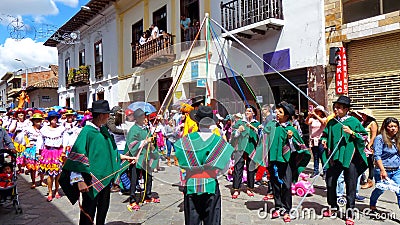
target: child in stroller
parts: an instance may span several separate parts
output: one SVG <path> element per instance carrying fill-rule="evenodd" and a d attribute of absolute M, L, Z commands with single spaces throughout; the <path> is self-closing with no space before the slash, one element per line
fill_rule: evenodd
<path fill-rule="evenodd" d="M 17 186 L 16 161 L 16 157 L 15 153 L 11 152 L 10 150 L 4 149 L 0 149 L 0 159 L 1 157 L 0 164 L 1 169 L 0 178 L 0 202 L 5 203 L 9 199 L 12 203 L 15 209 L 17 214 L 22 212 L 19 201 L 18 194 Z M 6 163 L 4 159 L 6 154 L 11 156 L 11 163 Z"/>

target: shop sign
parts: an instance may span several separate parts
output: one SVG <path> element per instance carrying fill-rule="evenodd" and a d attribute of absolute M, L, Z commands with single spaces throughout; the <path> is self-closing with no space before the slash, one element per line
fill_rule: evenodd
<path fill-rule="evenodd" d="M 342 47 L 338 48 L 340 49 L 338 53 L 339 55 L 337 63 L 335 78 L 336 86 L 335 85 L 336 94 L 347 94 L 348 92 L 348 80 L 347 65 L 347 61 L 346 52 L 344 47 Z"/>

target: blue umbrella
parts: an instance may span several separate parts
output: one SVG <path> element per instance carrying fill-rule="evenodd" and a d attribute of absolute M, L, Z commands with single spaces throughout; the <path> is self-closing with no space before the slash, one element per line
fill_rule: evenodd
<path fill-rule="evenodd" d="M 140 108 L 141 109 L 148 114 L 154 112 L 156 112 L 157 111 L 155 107 L 149 103 L 147 102 L 137 101 L 139 102 L 135 102 L 129 105 L 127 108 L 132 109 L 130 110 L 134 111 Z"/>

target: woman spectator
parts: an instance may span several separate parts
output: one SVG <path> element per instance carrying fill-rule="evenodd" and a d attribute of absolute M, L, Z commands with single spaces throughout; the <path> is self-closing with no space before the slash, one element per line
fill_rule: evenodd
<path fill-rule="evenodd" d="M 378 133 L 378 125 L 372 113 L 372 110 L 368 109 L 365 109 L 357 112 L 362 116 L 362 124 L 368 133 L 368 137 L 366 145 L 366 149 L 368 164 L 368 178 L 366 182 L 362 185 L 361 186 L 362 189 L 367 189 L 372 187 L 373 185 L 374 169 L 374 163 L 373 156 L 374 152 L 373 147 L 374 140 L 376 137 Z"/>
<path fill-rule="evenodd" d="M 172 117 L 168 122 L 168 125 L 165 126 L 166 143 L 167 149 L 167 165 L 171 167 L 171 163 L 170 159 L 172 148 L 174 147 L 174 143 L 177 141 L 179 134 L 179 129 L 176 129 L 175 126 L 175 121 Z M 174 154 L 174 165 L 178 166 L 178 162 L 176 157 Z"/>
<path fill-rule="evenodd" d="M 320 105 L 318 105 L 313 111 L 309 112 L 309 113 L 305 121 L 305 123 L 311 127 L 311 132 L 309 144 L 309 147 L 311 147 L 312 152 L 314 160 L 314 170 L 312 175 L 311 178 L 314 177 L 319 174 L 319 162 L 320 158 L 322 163 L 322 154 L 324 150 L 323 146 L 320 140 L 323 131 L 326 125 L 326 115 L 324 112 L 324 107 Z M 325 175 L 326 170 L 327 169 L 322 168 Z"/>
<path fill-rule="evenodd" d="M 24 150 L 25 152 L 25 147 L 22 143 L 22 140 L 19 140 L 16 138 L 19 133 L 24 129 L 30 125 L 31 127 L 32 125 L 33 124 L 26 122 L 25 118 L 26 116 L 26 111 L 22 109 L 18 109 L 14 114 L 15 118 L 12 121 L 9 127 L 9 133 L 11 133 L 17 153 L 16 158 L 16 164 L 18 167 L 18 173 L 23 173 L 24 171 L 23 167 L 25 166 L 23 155 Z"/>
<path fill-rule="evenodd" d="M 375 168 L 374 175 L 375 180 L 377 183 L 382 180 L 388 179 L 392 179 L 397 185 L 400 185 L 400 152 L 399 154 L 400 146 L 400 142 L 399 123 L 397 119 L 392 117 L 387 117 L 383 122 L 380 130 L 380 134 L 376 137 L 373 144 L 374 154 L 374 159 L 375 157 L 377 167 Z M 370 199 L 370 208 L 373 213 L 377 212 L 376 204 L 379 197 L 384 191 L 380 189 L 375 188 L 372 193 Z M 399 207 L 400 207 L 400 193 L 396 193 Z"/>

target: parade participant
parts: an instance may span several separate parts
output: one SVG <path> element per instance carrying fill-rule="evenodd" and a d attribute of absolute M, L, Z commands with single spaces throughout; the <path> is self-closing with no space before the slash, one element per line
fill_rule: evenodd
<path fill-rule="evenodd" d="M 246 162 L 247 178 L 247 190 L 246 192 L 248 196 L 253 197 L 254 195 L 253 188 L 254 190 L 254 182 L 256 170 L 258 168 L 253 168 L 249 167 L 251 159 L 250 160 L 249 156 L 254 150 L 257 144 L 258 140 L 258 126 L 261 124 L 256 120 L 254 119 L 257 114 L 256 108 L 251 105 L 246 105 L 245 108 L 246 109 L 244 118 L 241 120 L 239 120 L 233 125 L 231 139 L 237 139 L 238 145 L 236 150 L 235 148 L 234 158 L 235 162 L 233 174 L 233 190 L 232 199 L 236 199 L 240 193 L 239 189 L 242 181 L 244 166 Z"/>
<path fill-rule="evenodd" d="M 217 179 L 218 170 L 224 169 L 228 162 L 233 151 L 233 147 L 222 138 L 214 133 L 211 126 L 215 125 L 216 119 L 212 112 L 212 108 L 208 106 L 200 106 L 195 112 L 195 120 L 199 128 L 199 132 L 193 132 L 183 137 L 177 141 L 175 145 L 176 149 L 176 155 L 180 163 L 180 167 L 186 170 L 186 185 L 184 189 L 184 206 L 185 224 L 190 225 L 216 225 L 221 224 L 221 198 L 219 186 Z"/>
<path fill-rule="evenodd" d="M 277 218 L 283 215 L 284 222 L 290 222 L 291 220 L 289 213 L 292 207 L 292 201 L 291 186 L 293 181 L 297 181 L 299 175 L 306 167 L 311 157 L 309 152 L 296 128 L 295 129 L 290 121 L 295 111 L 292 105 L 283 101 L 276 106 L 276 120 L 271 120 L 263 129 L 263 133 L 262 138 L 257 146 L 255 153 L 252 153 L 252 157 L 255 162 L 263 166 L 267 166 L 271 174 L 270 176 L 275 205 L 275 209 L 272 214 L 272 218 Z"/>
<path fill-rule="evenodd" d="M 14 114 L 14 118 L 11 123 L 9 127 L 9 133 L 12 133 L 12 137 L 14 142 L 15 148 L 17 152 L 16 159 L 16 164 L 18 167 L 18 174 L 19 174 L 24 172 L 23 166 L 25 166 L 24 163 L 23 153 L 25 150 L 25 146 L 21 144 L 22 140 L 15 140 L 16 136 L 26 127 L 27 127 L 27 123 L 25 121 L 26 112 L 22 109 L 20 109 L 20 108 L 16 110 Z"/>
<path fill-rule="evenodd" d="M 65 130 L 63 138 L 63 148 L 64 148 L 62 156 L 64 163 L 70 152 L 72 147 L 76 140 L 81 130 L 81 129 L 76 126 L 75 127 L 75 123 L 74 119 L 75 113 L 71 110 L 67 110 L 64 114 L 66 118 L 66 120 L 64 123 Z"/>
<path fill-rule="evenodd" d="M 40 130 L 42 126 L 42 121 L 43 119 L 42 112 L 38 110 L 35 110 L 31 118 L 30 118 L 34 126 L 27 127 L 21 132 L 22 133 L 24 141 L 26 137 L 27 142 L 25 142 L 26 149 L 23 154 L 26 167 L 29 170 L 32 184 L 31 187 L 33 190 L 36 186 L 36 172 L 39 168 L 39 158 L 40 154 L 39 149 L 36 145 L 37 140 L 42 138 Z M 44 174 L 40 172 L 40 182 L 41 186 L 48 187 L 44 182 Z"/>
<path fill-rule="evenodd" d="M 376 166 L 374 174 L 375 182 L 377 183 L 389 179 L 393 180 L 396 184 L 400 186 L 400 152 L 399 154 L 400 145 L 399 121 L 395 118 L 391 117 L 387 117 L 383 122 L 380 130 L 380 134 L 376 136 L 375 140 L 373 144 L 374 153 L 374 157 L 376 161 Z M 372 213 L 377 213 L 376 205 L 379 197 L 384 193 L 384 190 L 379 189 L 375 188 L 371 194 L 370 201 L 370 208 L 372 211 Z M 400 193 L 397 191 L 397 203 L 400 208 Z"/>
<path fill-rule="evenodd" d="M 167 153 L 167 165 L 170 166 L 172 166 L 170 156 L 171 158 L 171 156 L 172 149 L 173 147 L 175 152 L 174 144 L 178 138 L 179 132 L 176 128 L 175 124 L 175 120 L 172 118 L 170 118 L 167 125 L 165 126 Z M 178 161 L 176 157 L 176 155 L 174 155 L 174 165 L 177 166 L 178 166 Z"/>
<path fill-rule="evenodd" d="M 26 119 L 30 119 L 33 115 L 34 113 L 34 109 L 32 108 L 27 108 L 26 111 Z"/>
<path fill-rule="evenodd" d="M 60 124 L 64 124 L 66 121 L 67 120 L 65 112 L 66 114 L 67 110 L 68 109 L 63 108 L 59 110 L 58 113 L 60 114 L 60 118 L 58 119 L 58 123 Z"/>
<path fill-rule="evenodd" d="M 326 178 L 325 178 L 327 186 L 327 201 L 331 208 L 323 213 L 323 216 L 328 217 L 332 216 L 332 210 L 339 209 L 337 202 L 337 194 L 336 190 L 338 177 L 343 170 L 346 187 L 346 206 L 347 212 L 346 225 L 354 225 L 354 215 L 353 211 L 355 206 L 355 202 L 357 182 L 357 178 L 364 172 L 367 167 L 367 162 L 366 155 L 364 151 L 365 147 L 365 142 L 363 138 L 367 133 L 358 120 L 354 117 L 348 115 L 351 105 L 351 101 L 349 97 L 345 96 L 340 96 L 333 104 L 333 108 L 336 115 L 336 119 L 332 119 L 328 122 L 321 138 L 325 150 L 322 156 L 323 161 L 325 165 L 328 158 L 331 157 L 330 163 L 327 166 Z"/>
<path fill-rule="evenodd" d="M 50 123 L 50 126 L 43 126 L 40 130 L 41 135 L 42 133 L 42 138 L 38 138 L 36 147 L 41 150 L 41 157 L 39 171 L 44 174 L 48 175 L 47 181 L 48 189 L 48 195 L 47 200 L 48 202 L 52 201 L 53 197 L 53 182 L 55 187 L 54 197 L 58 199 L 61 197 L 58 191 L 59 189 L 59 179 L 61 170 L 62 162 L 61 156 L 64 152 L 62 144 L 63 144 L 63 138 L 65 127 L 58 125 L 58 120 L 60 116 L 57 112 L 51 110 L 48 114 L 47 118 Z"/>
<path fill-rule="evenodd" d="M 316 108 L 309 112 L 308 116 L 306 118 L 305 123 L 310 126 L 311 130 L 310 135 L 309 147 L 310 146 L 312 151 L 314 162 L 314 169 L 313 174 L 309 177 L 312 178 L 319 174 L 319 162 L 320 158 L 322 163 L 322 154 L 324 151 L 324 149 L 320 139 L 322 135 L 323 130 L 325 129 L 326 123 L 326 115 L 324 111 L 324 107 L 320 105 L 319 104 Z M 324 169 L 323 173 L 324 173 L 325 176 L 326 169 Z"/>
<path fill-rule="evenodd" d="M 135 123 L 130 129 L 126 138 L 125 155 L 129 154 L 130 156 L 137 157 L 138 159 L 136 164 L 129 167 L 131 175 L 131 180 L 129 204 L 128 203 L 127 207 L 129 211 L 135 211 L 140 210 L 139 201 L 136 197 L 136 185 L 140 172 L 145 180 L 145 186 L 144 201 L 147 202 L 159 203 L 161 199 L 152 197 L 152 177 L 151 173 L 156 167 L 158 165 L 159 157 L 158 151 L 154 143 L 152 134 L 150 134 L 149 129 L 146 125 L 146 121 L 145 112 L 141 109 L 135 110 L 133 115 L 135 119 Z"/>
<path fill-rule="evenodd" d="M 110 202 L 110 192 L 111 182 L 117 177 L 116 173 L 120 167 L 120 160 L 134 161 L 136 159 L 118 153 L 115 142 L 105 126 L 109 116 L 110 110 L 108 101 L 104 100 L 93 101 L 91 110 L 93 118 L 93 121 L 86 121 L 86 125 L 82 129 L 78 137 L 64 166 L 60 182 L 66 195 L 73 205 L 78 200 L 80 191 L 82 194 L 82 205 L 79 223 L 81 225 L 86 225 L 93 224 L 94 218 L 97 210 L 96 225 L 104 225 Z"/>

